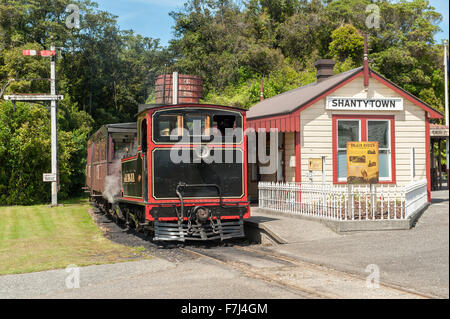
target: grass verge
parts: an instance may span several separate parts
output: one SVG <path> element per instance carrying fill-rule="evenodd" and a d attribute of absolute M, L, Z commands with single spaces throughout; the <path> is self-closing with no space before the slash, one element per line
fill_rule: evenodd
<path fill-rule="evenodd" d="M 110 263 L 134 260 L 142 258 L 148 258 L 142 247 L 129 247 L 114 243 L 105 238 L 89 214 L 90 207 L 86 198 L 82 200 L 67 202 L 64 207 L 51 208 L 45 205 L 25 207 L 21 206 L 7 207 L 0 207 L 0 275 L 24 273 L 64 268 L 72 264 L 79 266 Z"/>

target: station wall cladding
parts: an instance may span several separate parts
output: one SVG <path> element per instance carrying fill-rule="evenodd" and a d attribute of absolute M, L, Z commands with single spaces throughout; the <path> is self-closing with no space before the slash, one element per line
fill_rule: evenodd
<path fill-rule="evenodd" d="M 200 99 L 203 97 L 203 81 L 201 77 L 193 75 L 185 75 L 174 72 L 173 74 L 163 74 L 158 76 L 156 80 L 155 90 L 156 104 L 174 104 L 173 98 L 174 94 L 174 89 L 176 90 L 178 98 L 177 104 L 198 104 Z"/>

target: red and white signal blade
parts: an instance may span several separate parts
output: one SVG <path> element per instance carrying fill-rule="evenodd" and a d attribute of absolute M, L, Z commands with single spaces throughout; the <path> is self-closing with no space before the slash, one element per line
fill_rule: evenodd
<path fill-rule="evenodd" d="M 23 50 L 23 55 L 26 56 L 34 56 L 38 55 L 38 51 L 34 50 Z"/>
<path fill-rule="evenodd" d="M 49 50 L 42 50 L 44 51 L 40 51 L 40 55 L 43 56 L 53 56 L 55 55 L 55 51 Z"/>
<path fill-rule="evenodd" d="M 56 55 L 54 50 L 44 50 L 40 51 L 34 50 L 23 50 L 23 55 L 26 56 L 41 56 L 48 57 Z"/>

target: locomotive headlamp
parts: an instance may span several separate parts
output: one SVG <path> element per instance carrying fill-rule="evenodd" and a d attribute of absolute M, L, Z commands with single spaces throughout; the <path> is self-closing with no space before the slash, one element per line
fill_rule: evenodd
<path fill-rule="evenodd" d="M 195 152 L 196 156 L 203 159 L 209 157 L 210 155 L 211 150 L 210 149 L 208 146 L 203 145 L 195 148 Z"/>
<path fill-rule="evenodd" d="M 210 215 L 210 214 L 209 210 L 204 207 L 197 207 L 195 208 L 194 209 L 194 216 L 195 216 L 197 221 L 202 223 L 207 222 Z"/>

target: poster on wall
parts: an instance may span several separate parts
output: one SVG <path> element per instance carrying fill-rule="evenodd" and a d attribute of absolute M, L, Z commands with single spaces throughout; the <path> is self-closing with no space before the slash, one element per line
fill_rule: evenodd
<path fill-rule="evenodd" d="M 323 162 L 322 158 L 310 158 L 308 161 L 308 170 L 311 171 L 323 171 Z"/>
<path fill-rule="evenodd" d="M 378 142 L 347 142 L 347 184 L 377 184 L 379 181 L 379 161 Z"/>

